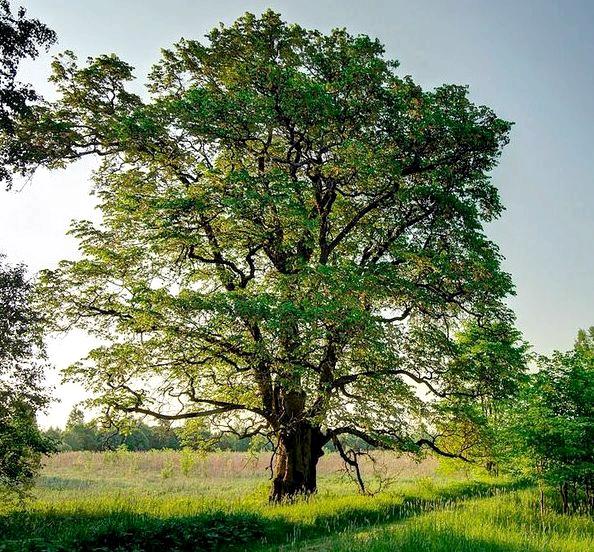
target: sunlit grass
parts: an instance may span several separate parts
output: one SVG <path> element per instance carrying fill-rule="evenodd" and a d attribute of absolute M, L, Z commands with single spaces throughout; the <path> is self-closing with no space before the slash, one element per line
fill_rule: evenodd
<path fill-rule="evenodd" d="M 496 551 L 526 551 L 591 552 L 594 548 L 594 522 L 588 516 L 563 516 L 549 511 L 541 516 L 535 503 L 536 495 L 533 490 L 523 490 L 491 497 L 446 503 L 439 509 L 408 517 L 399 522 L 350 531 L 337 536 L 327 537 L 306 543 L 295 542 L 284 550 L 354 552 L 396 550 L 405 552 Z"/>
<path fill-rule="evenodd" d="M 0 505 L 0 551 L 131 550 L 203 550 L 229 548 L 234 542 L 238 550 L 309 550 L 498 551 L 594 551 L 594 521 L 586 516 L 562 516 L 549 510 L 542 518 L 537 505 L 537 492 L 510 480 L 472 477 L 462 473 L 440 474 L 433 459 L 420 464 L 386 455 L 384 475 L 394 479 L 393 483 L 376 496 L 361 496 L 351 482 L 335 471 L 341 466 L 331 454 L 323 462 L 317 496 L 278 506 L 268 504 L 267 458 L 228 453 L 195 459 L 190 469 L 183 469 L 180 453 L 169 451 L 157 453 L 68 454 L 51 459 L 38 483 L 34 498 L 23 507 L 16 505 Z"/>

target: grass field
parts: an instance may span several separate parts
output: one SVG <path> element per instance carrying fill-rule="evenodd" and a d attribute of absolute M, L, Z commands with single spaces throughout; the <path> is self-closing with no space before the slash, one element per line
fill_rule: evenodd
<path fill-rule="evenodd" d="M 32 498 L 26 505 L 0 505 L 0 552 L 38 551 L 148 551 L 233 550 L 368 551 L 515 551 L 530 552 L 543 551 L 590 552 L 594 550 L 594 520 L 586 515 L 559 516 L 552 501 L 550 510 L 540 515 L 537 490 L 510 480 L 478 477 L 463 473 L 443 474 L 434 458 L 419 462 L 386 454 L 379 456 L 382 478 L 389 485 L 375 496 L 360 496 L 353 484 L 340 473 L 341 462 L 334 454 L 325 455 L 320 464 L 319 493 L 308 500 L 279 506 L 268 505 L 267 455 L 253 456 L 237 453 L 216 453 L 204 458 L 192 454 L 171 451 L 139 453 L 119 452 L 107 453 L 63 453 L 49 459 Z M 364 469 L 372 476 L 369 464 Z"/>

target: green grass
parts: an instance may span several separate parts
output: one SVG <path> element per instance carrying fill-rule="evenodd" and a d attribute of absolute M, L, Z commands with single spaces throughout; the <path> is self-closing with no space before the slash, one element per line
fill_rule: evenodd
<path fill-rule="evenodd" d="M 71 453 L 51 459 L 35 489 L 35 497 L 25 505 L 0 505 L 0 552 L 46 552 L 118 550 L 123 552 L 193 550 L 242 550 L 381 551 L 523 551 L 594 551 L 594 521 L 585 515 L 563 516 L 551 510 L 541 517 L 537 504 L 537 491 L 510 480 L 469 477 L 461 473 L 442 475 L 431 460 L 420 464 L 384 455 L 387 475 L 396 479 L 387 489 L 372 497 L 358 495 L 353 485 L 335 472 L 339 464 L 333 456 L 323 459 L 317 496 L 277 507 L 267 503 L 268 484 L 264 458 L 249 460 L 238 454 L 220 454 L 197 460 L 184 473 L 178 452 L 157 453 L 119 453 L 111 454 Z"/>
<path fill-rule="evenodd" d="M 306 543 L 298 543 L 284 548 L 285 550 L 354 552 L 396 550 L 403 552 L 429 551 L 434 552 L 506 551 L 531 552 L 542 551 L 591 552 L 594 548 L 594 528 L 591 520 L 586 517 L 565 517 L 549 512 L 543 518 L 537 513 L 534 492 L 523 490 L 487 498 L 474 499 L 446 504 L 433 511 L 422 510 L 397 522 L 346 531 L 338 536 L 327 537 Z M 277 546 L 269 550 L 278 550 Z"/>

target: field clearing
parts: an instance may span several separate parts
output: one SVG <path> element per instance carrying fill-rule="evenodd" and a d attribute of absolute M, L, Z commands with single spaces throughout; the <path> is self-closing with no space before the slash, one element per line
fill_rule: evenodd
<path fill-rule="evenodd" d="M 120 466 L 131 472 L 137 472 L 147 475 L 161 475 L 163 469 L 171 468 L 174 474 L 183 474 L 183 465 L 186 458 L 191 457 L 188 475 L 195 479 L 228 477 L 239 478 L 265 478 L 270 462 L 270 453 L 253 453 L 219 452 L 202 455 L 198 453 L 189 454 L 175 450 L 136 452 L 118 450 L 111 452 L 67 452 L 54 455 L 46 459 L 44 475 L 71 474 L 75 471 L 86 472 L 90 475 L 99 473 L 103 476 L 120 476 L 119 470 L 114 470 L 114 466 Z M 400 456 L 384 452 L 375 452 L 374 457 L 377 462 L 377 468 L 394 477 L 434 476 L 439 463 L 434 457 L 428 457 L 420 461 L 408 456 Z M 343 469 L 343 463 L 338 454 L 330 453 L 323 456 L 318 463 L 318 473 L 322 475 L 336 474 Z M 363 470 L 368 476 L 374 471 L 371 462 L 363 460 Z"/>
<path fill-rule="evenodd" d="M 320 462 L 319 493 L 308 500 L 278 506 L 268 505 L 268 454 L 217 453 L 204 456 L 176 451 L 132 452 L 120 451 L 108 453 L 75 452 L 58 454 L 48 460 L 26 511 L 13 504 L 0 506 L 0 551 L 62 552 L 67 550 L 100 551 L 236 550 L 371 551 L 390 550 L 415 551 L 538 551 L 589 552 L 594 549 L 594 521 L 586 515 L 562 516 L 551 510 L 540 516 L 537 490 L 510 480 L 479 477 L 464 472 L 445 473 L 433 457 L 420 462 L 386 453 L 378 454 L 381 477 L 391 483 L 375 496 L 361 496 L 352 482 L 340 472 L 341 462 L 336 454 L 327 454 Z M 372 480 L 372 466 L 368 463 L 364 469 Z M 369 488 L 378 486 L 377 478 Z"/>

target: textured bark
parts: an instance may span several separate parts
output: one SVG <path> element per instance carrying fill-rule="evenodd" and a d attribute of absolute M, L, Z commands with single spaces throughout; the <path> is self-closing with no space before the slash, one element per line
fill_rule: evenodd
<path fill-rule="evenodd" d="M 301 422 L 288 429 L 281 430 L 278 436 L 278 447 L 275 458 L 273 486 L 271 492 L 270 501 L 275 502 L 291 499 L 299 495 L 313 494 L 317 489 L 316 474 L 318 460 L 323 454 L 323 446 L 324 440 L 323 435 L 318 427 L 312 427 L 308 422 Z"/>

